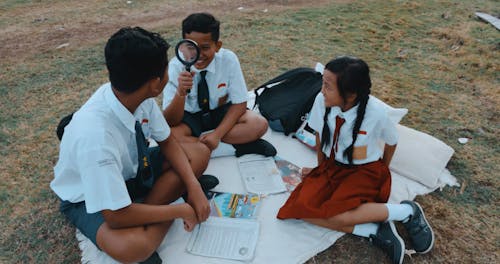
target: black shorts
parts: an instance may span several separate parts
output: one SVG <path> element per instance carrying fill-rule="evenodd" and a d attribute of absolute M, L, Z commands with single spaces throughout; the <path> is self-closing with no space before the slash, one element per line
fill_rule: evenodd
<path fill-rule="evenodd" d="M 81 231 L 80 232 L 88 238 L 100 249 L 96 241 L 97 230 L 104 223 L 104 219 L 100 211 L 92 214 L 87 213 L 85 201 L 74 203 L 67 201 L 61 201 L 60 208 L 61 213 L 77 228 Z M 137 176 L 126 181 L 127 190 L 132 201 L 135 202 L 141 202 L 144 197 L 149 193 L 150 189 L 143 185 L 140 177 Z M 163 159 L 159 147 L 154 147 L 148 149 L 153 167 L 155 171 L 153 175 L 153 182 L 155 182 L 161 174 L 161 170 Z"/>
<path fill-rule="evenodd" d="M 193 137 L 199 137 L 203 132 L 211 130 L 216 128 L 221 122 L 232 104 L 228 103 L 210 111 L 204 114 L 201 111 L 196 113 L 192 113 L 185 111 L 183 117 L 182 122 L 186 124 L 191 130 Z"/>

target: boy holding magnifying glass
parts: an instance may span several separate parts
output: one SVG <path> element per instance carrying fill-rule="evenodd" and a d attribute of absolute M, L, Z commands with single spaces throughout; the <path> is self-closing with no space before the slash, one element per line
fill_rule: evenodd
<path fill-rule="evenodd" d="M 267 131 L 268 125 L 266 119 L 246 108 L 247 96 L 247 89 L 238 58 L 232 51 L 222 48 L 222 43 L 219 39 L 220 22 L 209 13 L 196 13 L 188 16 L 182 23 L 182 37 L 196 42 L 200 49 L 200 56 L 188 72 L 184 66 L 176 57 L 169 62 L 169 74 L 170 78 L 163 93 L 163 113 L 167 121 L 172 127 L 172 132 L 180 142 L 193 142 L 202 141 L 211 151 L 218 147 L 220 141 L 231 144 L 236 148 L 236 156 L 252 153 L 273 156 L 277 153 L 275 149 L 269 142 L 259 138 Z M 211 131 L 203 134 L 206 131 Z"/>

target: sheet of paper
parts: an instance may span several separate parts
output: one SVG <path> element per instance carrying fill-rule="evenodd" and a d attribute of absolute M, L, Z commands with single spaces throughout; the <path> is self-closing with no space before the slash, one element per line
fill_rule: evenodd
<path fill-rule="evenodd" d="M 243 182 L 248 192 L 259 194 L 270 194 L 284 192 L 287 190 L 280 173 L 273 158 L 274 157 L 265 157 L 261 155 L 254 154 L 250 155 L 245 155 L 239 158 L 238 159 L 238 165 Z"/>
<path fill-rule="evenodd" d="M 240 219 L 220 217 L 209 217 L 208 220 L 196 226 L 191 235 L 187 245 L 187 252 L 197 255 L 245 261 L 251 260 L 254 256 L 258 238 L 260 225 L 258 221 L 249 219 Z"/>

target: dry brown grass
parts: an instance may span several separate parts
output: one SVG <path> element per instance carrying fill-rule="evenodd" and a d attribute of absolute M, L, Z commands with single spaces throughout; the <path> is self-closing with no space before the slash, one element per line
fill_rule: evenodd
<path fill-rule="evenodd" d="M 58 154 L 57 141 L 54 130 L 59 118 L 80 106 L 107 77 L 102 56 L 102 47 L 107 38 L 121 26 L 136 25 L 160 32 L 172 43 L 179 38 L 179 23 L 186 15 L 195 11 L 210 11 L 222 20 L 222 41 L 239 55 L 248 85 L 252 88 L 289 68 L 314 65 L 316 61 L 325 62 L 339 54 L 354 54 L 366 60 L 371 67 L 375 95 L 395 106 L 407 107 L 411 110 L 402 123 L 440 138 L 456 150 L 448 167 L 462 184 L 461 188 L 448 188 L 417 199 L 423 206 L 436 233 L 437 241 L 432 253 L 405 259 L 405 263 L 497 263 L 499 259 L 499 154 L 499 66 L 500 40 L 497 29 L 475 18 L 472 12 L 479 10 L 494 14 L 500 14 L 497 1 L 337 1 L 275 0 L 234 1 L 224 0 L 151 1 L 128 4 L 124 1 L 25 1 L 7 0 L 0 3 L 0 222 L 3 228 L 0 237 L 0 263 L 71 263 L 80 261 L 74 231 L 57 211 L 58 200 L 48 187 Z M 345 235 L 332 247 L 311 259 L 307 263 L 378 263 L 386 261 L 385 256 L 365 240 Z M 472 140 L 464 146 L 457 142 L 457 137 L 468 137 Z M 64 42 L 70 45 L 58 49 Z M 240 6 L 246 7 L 243 11 L 236 10 Z"/>

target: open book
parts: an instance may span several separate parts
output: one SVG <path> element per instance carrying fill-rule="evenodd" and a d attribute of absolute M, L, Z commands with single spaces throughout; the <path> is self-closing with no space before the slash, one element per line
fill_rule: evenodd
<path fill-rule="evenodd" d="M 189 253 L 209 257 L 213 257 L 230 259 L 244 261 L 250 261 L 254 256 L 255 250 L 257 243 L 259 233 L 260 225 L 258 221 L 249 219 L 242 219 L 219 217 L 209 217 L 206 221 L 196 226 L 192 232 L 186 249 Z"/>
<path fill-rule="evenodd" d="M 238 158 L 238 165 L 243 182 L 247 191 L 256 194 L 270 194 L 284 192 L 287 190 L 274 160 L 273 157 L 265 157 L 261 155 L 253 154 L 249 154 Z"/>

